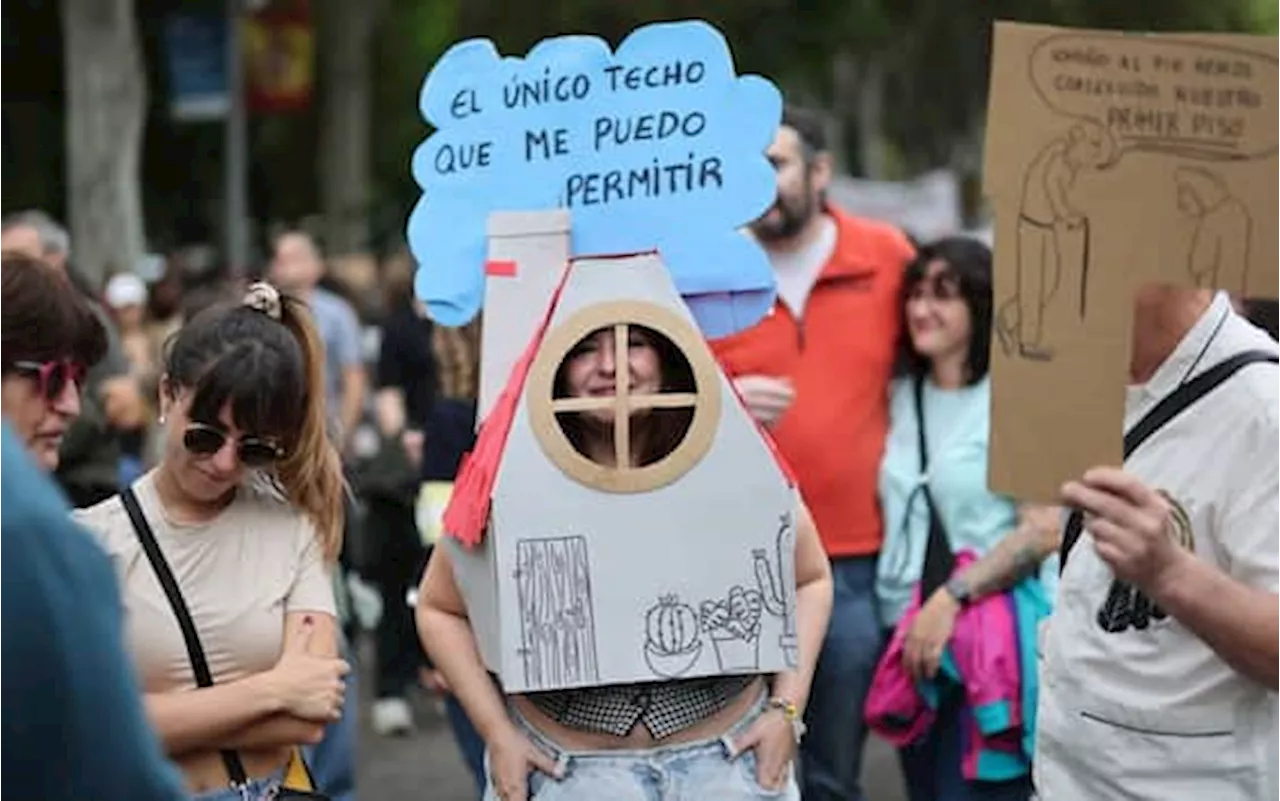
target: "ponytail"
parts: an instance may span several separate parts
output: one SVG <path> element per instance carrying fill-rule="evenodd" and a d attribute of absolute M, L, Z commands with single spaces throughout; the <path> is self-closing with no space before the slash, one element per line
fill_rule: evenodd
<path fill-rule="evenodd" d="M 338 452 L 329 436 L 325 386 L 324 347 L 310 313 L 303 301 L 282 294 L 280 321 L 295 338 L 302 352 L 306 381 L 305 406 L 301 428 L 294 445 L 277 466 L 277 477 L 290 502 L 310 517 L 314 525 L 326 559 L 334 563 L 341 552 L 344 527 L 346 485 Z"/>
<path fill-rule="evenodd" d="M 188 414 L 200 421 L 217 421 L 223 408 L 229 406 L 235 424 L 244 430 L 279 439 L 285 452 L 275 465 L 273 479 L 292 506 L 311 520 L 326 559 L 336 561 L 342 546 L 346 489 L 338 452 L 329 438 L 324 383 L 324 348 L 305 303 L 283 295 L 267 283 L 252 284 L 241 302 L 211 307 L 194 316 L 172 339 L 166 355 L 166 372 L 174 385 L 187 388 L 193 393 Z"/>

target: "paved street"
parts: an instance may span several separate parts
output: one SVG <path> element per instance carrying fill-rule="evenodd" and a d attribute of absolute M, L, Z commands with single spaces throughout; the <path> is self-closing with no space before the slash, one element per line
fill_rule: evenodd
<path fill-rule="evenodd" d="M 362 722 L 359 756 L 358 788 L 360 801 L 398 801 L 402 799 L 418 801 L 476 801 L 478 794 L 454 743 L 445 716 L 424 693 L 413 698 L 419 730 L 414 736 L 405 738 L 379 738 L 368 727 L 368 702 L 362 703 Z"/>
<path fill-rule="evenodd" d="M 403 799 L 426 801 L 476 801 L 476 794 L 470 778 L 454 744 L 444 714 L 424 692 L 413 697 L 419 728 L 416 736 L 396 739 L 378 738 L 368 727 L 368 699 L 362 703 L 362 732 L 360 746 L 359 796 L 364 801 L 396 801 Z M 891 750 L 874 737 L 868 750 L 864 774 L 865 787 L 869 801 L 901 801 L 905 798 L 901 786 L 896 759 Z"/>

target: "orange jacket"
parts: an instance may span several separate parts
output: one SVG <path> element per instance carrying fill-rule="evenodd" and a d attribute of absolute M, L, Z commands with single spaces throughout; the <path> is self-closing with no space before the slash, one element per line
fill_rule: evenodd
<path fill-rule="evenodd" d="M 796 400 L 771 431 L 783 456 L 789 461 L 830 557 L 869 555 L 879 551 L 883 533 L 877 495 L 877 478 L 888 425 L 888 390 L 900 326 L 899 296 L 904 265 L 913 257 L 913 249 L 903 233 L 890 225 L 850 216 L 834 208 L 827 209 L 838 225 L 835 249 L 806 301 L 803 319 L 798 320 L 780 299 L 766 318 L 750 329 L 710 343 L 730 378 L 747 375 L 786 377 L 793 382 Z"/>

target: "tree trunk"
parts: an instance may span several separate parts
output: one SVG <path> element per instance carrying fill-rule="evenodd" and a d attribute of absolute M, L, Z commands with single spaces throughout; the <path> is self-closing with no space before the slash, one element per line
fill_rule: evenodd
<path fill-rule="evenodd" d="M 140 158 L 146 103 L 146 83 L 134 13 L 134 0 L 62 0 L 66 96 L 67 202 L 73 254 L 77 268 L 98 287 L 111 272 L 132 270 L 146 251 L 142 205 Z"/>
<path fill-rule="evenodd" d="M 319 161 L 320 188 L 325 241 L 331 256 L 359 252 L 370 247 L 371 174 L 370 163 L 371 92 L 370 41 L 382 3 L 375 0 L 324 0 L 320 5 L 319 24 L 320 108 Z"/>
<path fill-rule="evenodd" d="M 858 135 L 858 143 L 861 166 L 864 176 L 869 179 L 882 180 L 887 176 L 888 168 L 883 138 L 883 121 L 884 69 L 880 58 L 874 53 L 862 59 L 855 84 L 856 97 L 855 118 Z"/>
<path fill-rule="evenodd" d="M 950 165 L 959 178 L 961 190 L 961 215 L 964 225 L 968 228 L 976 227 L 982 219 L 984 197 L 981 184 L 983 147 L 985 131 L 985 121 L 984 110 L 978 109 L 971 113 L 966 131 L 954 139 L 951 150 Z"/>
<path fill-rule="evenodd" d="M 832 95 L 826 129 L 829 147 L 833 155 L 833 169 L 838 174 L 850 173 L 849 156 L 846 147 L 848 140 L 847 131 L 848 121 L 853 114 L 856 98 L 856 70 L 853 53 L 848 49 L 841 49 L 833 55 L 831 65 L 832 72 L 831 77 Z"/>

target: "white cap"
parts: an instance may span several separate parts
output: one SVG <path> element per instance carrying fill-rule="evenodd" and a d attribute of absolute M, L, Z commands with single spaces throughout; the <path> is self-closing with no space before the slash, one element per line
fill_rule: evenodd
<path fill-rule="evenodd" d="M 114 309 L 121 309 L 129 306 L 145 304 L 148 296 L 147 288 L 143 280 L 133 273 L 119 273 L 110 277 L 105 290 L 105 298 L 108 305 Z"/>

